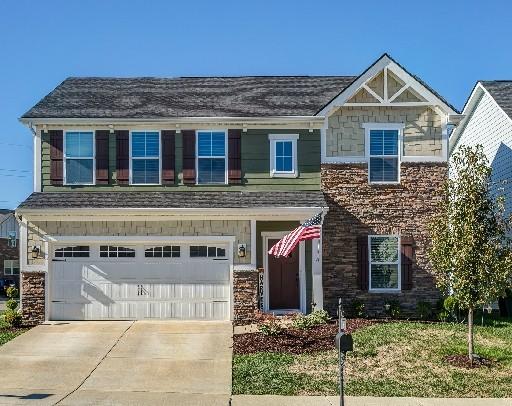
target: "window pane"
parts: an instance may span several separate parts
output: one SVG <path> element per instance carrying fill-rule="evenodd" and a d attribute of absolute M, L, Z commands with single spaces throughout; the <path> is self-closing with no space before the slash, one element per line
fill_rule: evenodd
<path fill-rule="evenodd" d="M 385 130 L 387 131 L 383 131 L 383 154 L 388 155 L 397 155 L 398 153 L 398 131 L 394 130 Z"/>
<path fill-rule="evenodd" d="M 283 150 L 284 150 L 283 146 L 283 142 L 276 142 L 276 156 L 283 156 Z"/>
<path fill-rule="evenodd" d="M 208 247 L 208 257 L 216 257 L 216 247 Z"/>
<path fill-rule="evenodd" d="M 212 155 L 211 152 L 212 150 L 211 133 L 207 132 L 199 132 L 198 135 L 198 156 L 204 156 L 208 157 Z"/>
<path fill-rule="evenodd" d="M 398 158 L 370 158 L 370 182 L 394 182 L 398 181 Z"/>
<path fill-rule="evenodd" d="M 281 172 L 285 170 L 284 167 L 284 157 L 276 157 L 276 171 Z"/>
<path fill-rule="evenodd" d="M 146 156 L 151 157 L 158 157 L 159 155 L 159 133 L 157 132 L 147 132 L 146 135 Z"/>
<path fill-rule="evenodd" d="M 398 265 L 371 265 L 371 289 L 398 289 Z"/>
<path fill-rule="evenodd" d="M 93 132 L 66 132 L 66 157 L 93 157 Z"/>
<path fill-rule="evenodd" d="M 159 159 L 133 159 L 132 162 L 132 183 L 137 184 L 159 184 Z"/>
<path fill-rule="evenodd" d="M 225 136 L 223 132 L 216 132 L 212 133 L 212 155 L 215 156 L 224 156 L 225 154 Z"/>
<path fill-rule="evenodd" d="M 283 143 L 283 156 L 290 157 L 292 157 L 292 142 L 290 141 Z"/>
<path fill-rule="evenodd" d="M 190 246 L 190 257 L 207 257 L 207 246 Z"/>
<path fill-rule="evenodd" d="M 225 249 L 223 248 L 217 248 L 217 256 L 220 257 L 224 257 L 226 256 Z"/>
<path fill-rule="evenodd" d="M 379 130 L 371 130 L 370 133 L 370 155 L 382 155 L 384 150 L 383 145 L 383 131 Z"/>
<path fill-rule="evenodd" d="M 93 183 L 93 159 L 66 159 L 66 183 L 71 184 Z"/>
<path fill-rule="evenodd" d="M 398 237 L 371 237 L 370 251 L 371 253 L 371 262 L 398 262 Z"/>
<path fill-rule="evenodd" d="M 132 135 L 132 157 L 144 157 L 146 156 L 145 139 L 145 133 L 141 132 L 133 132 Z"/>
<path fill-rule="evenodd" d="M 132 157 L 159 157 L 159 132 L 132 132 Z"/>
<path fill-rule="evenodd" d="M 219 158 L 214 158 L 208 159 L 202 158 L 198 160 L 198 183 L 202 184 L 211 183 L 225 183 L 225 159 Z"/>

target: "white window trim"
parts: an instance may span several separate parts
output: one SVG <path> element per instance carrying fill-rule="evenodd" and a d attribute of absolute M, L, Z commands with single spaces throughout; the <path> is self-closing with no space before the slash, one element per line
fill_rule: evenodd
<path fill-rule="evenodd" d="M 400 235 L 394 234 L 385 234 L 381 235 L 369 235 L 367 244 L 368 254 L 368 288 L 369 292 L 382 293 L 396 293 L 401 291 L 401 240 Z M 387 288 L 372 288 L 371 283 L 371 268 L 372 262 L 371 255 L 371 237 L 390 237 L 398 239 L 398 244 L 397 248 L 398 252 L 398 259 L 397 263 L 398 267 L 397 273 L 398 272 L 397 278 L 398 282 L 398 287 L 393 289 Z M 390 264 L 390 262 L 381 263 L 377 262 L 372 263 L 374 264 Z"/>
<path fill-rule="evenodd" d="M 298 177 L 297 142 L 299 138 L 299 134 L 269 134 L 268 138 L 270 142 L 270 177 L 275 178 L 281 177 L 282 178 L 294 178 Z M 276 171 L 276 143 L 281 141 L 292 141 L 292 164 L 293 166 L 292 171 Z"/>
<path fill-rule="evenodd" d="M 162 155 L 161 134 L 161 130 L 146 130 L 140 129 L 142 130 L 130 130 L 129 137 L 129 184 L 132 185 L 139 186 L 137 185 L 143 186 L 162 185 Z M 159 150 L 159 154 L 158 158 L 159 162 L 158 168 L 159 170 L 159 183 L 133 183 L 132 168 L 132 161 L 134 158 L 132 156 L 132 133 L 134 132 L 138 133 L 141 132 L 147 133 L 148 132 L 154 132 L 158 133 Z M 148 157 L 150 158 L 142 157 L 136 157 L 135 159 L 157 159 L 154 157 Z"/>
<path fill-rule="evenodd" d="M 227 129 L 201 129 L 195 131 L 195 156 L 196 178 L 196 185 L 222 185 L 228 184 L 228 133 Z M 225 148 L 225 152 L 224 157 L 220 156 L 201 157 L 207 159 L 219 159 L 224 158 L 225 162 L 225 176 L 224 183 L 199 183 L 199 168 L 198 163 L 199 159 L 198 148 L 198 134 L 201 132 L 207 133 L 218 132 L 224 132 Z"/>
<path fill-rule="evenodd" d="M 19 260 L 4 260 L 3 271 L 5 276 L 18 276 L 20 272 L 21 271 L 20 267 L 20 263 Z M 18 274 L 14 274 L 13 272 L 13 268 L 14 262 L 18 262 L 18 267 L 17 265 L 18 273 Z M 10 263 L 10 267 L 6 267 L 7 262 L 8 263 Z M 8 270 L 9 272 L 6 271 Z"/>
<path fill-rule="evenodd" d="M 401 168 L 402 155 L 403 135 L 404 123 L 363 123 L 362 126 L 365 131 L 365 156 L 367 160 L 368 178 L 368 184 L 385 185 L 400 184 L 401 180 Z M 398 176 L 396 181 L 370 181 L 370 163 L 371 159 L 370 152 L 370 130 L 394 130 L 398 131 L 398 146 L 397 144 L 398 152 L 397 156 L 398 162 Z M 372 157 L 384 157 L 379 155 L 375 155 Z M 389 155 L 389 157 L 394 157 L 394 155 Z"/>
<path fill-rule="evenodd" d="M 95 185 L 96 183 L 96 130 L 73 129 L 72 128 L 64 130 L 63 134 L 63 185 L 66 186 Z M 67 180 L 66 161 L 68 158 L 66 152 L 66 139 L 67 133 L 72 133 L 70 132 L 92 133 L 93 137 L 92 139 L 93 145 L 93 154 L 92 156 L 93 164 L 92 168 L 93 174 L 92 179 L 92 183 L 68 183 Z M 69 159 L 86 159 L 90 161 L 91 157 L 69 157 Z"/>

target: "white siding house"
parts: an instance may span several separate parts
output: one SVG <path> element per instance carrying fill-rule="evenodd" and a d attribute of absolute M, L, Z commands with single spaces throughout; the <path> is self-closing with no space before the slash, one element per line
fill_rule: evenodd
<path fill-rule="evenodd" d="M 465 105 L 463 113 L 465 117 L 450 137 L 450 157 L 459 150 L 462 145 L 471 146 L 482 145 L 492 167 L 493 171 L 493 180 L 499 189 L 499 193 L 505 195 L 507 203 L 507 211 L 512 213 L 512 119 L 510 115 L 510 106 L 512 106 L 512 81 L 494 81 L 492 82 L 478 82 Z"/>

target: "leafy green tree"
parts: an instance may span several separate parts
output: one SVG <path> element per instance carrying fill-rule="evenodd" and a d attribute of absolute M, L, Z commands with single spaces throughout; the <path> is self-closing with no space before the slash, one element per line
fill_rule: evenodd
<path fill-rule="evenodd" d="M 503 196 L 498 196 L 499 189 L 491 181 L 492 170 L 484 153 L 481 145 L 474 148 L 464 146 L 452 156 L 451 177 L 447 182 L 438 213 L 434 217 L 430 225 L 431 246 L 429 250 L 429 258 L 433 266 L 433 272 L 438 287 L 446 294 L 452 295 L 459 307 L 468 310 L 468 352 L 470 363 L 474 360 L 473 319 L 475 309 L 493 301 L 504 294 L 506 288 L 511 286 L 512 268 L 512 261 L 510 241 L 508 237 L 509 219 L 505 217 L 505 202 Z"/>

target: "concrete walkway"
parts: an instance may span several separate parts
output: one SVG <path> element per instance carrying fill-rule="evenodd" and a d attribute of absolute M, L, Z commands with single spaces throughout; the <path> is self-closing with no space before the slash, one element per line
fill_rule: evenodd
<path fill-rule="evenodd" d="M 67 405 L 227 405 L 229 401 L 231 390 L 231 364 L 232 328 L 230 323 L 199 322 L 150 321 L 122 322 L 66 322 L 41 325 L 0 347 L 0 363 L 2 370 L 0 377 L 0 404 Z"/>
<path fill-rule="evenodd" d="M 465 399 L 421 398 L 401 398 L 379 397 L 346 397 L 345 406 L 512 406 L 512 399 Z M 261 396 L 241 395 L 239 396 L 232 396 L 231 406 L 331 406 L 339 406 L 339 397 L 311 396 L 298 397 L 286 396 Z"/>

